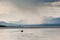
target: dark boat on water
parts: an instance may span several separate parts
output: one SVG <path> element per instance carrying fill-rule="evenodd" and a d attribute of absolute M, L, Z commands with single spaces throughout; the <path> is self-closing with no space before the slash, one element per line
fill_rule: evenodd
<path fill-rule="evenodd" d="M 23 30 L 20 31 L 23 32 Z"/>

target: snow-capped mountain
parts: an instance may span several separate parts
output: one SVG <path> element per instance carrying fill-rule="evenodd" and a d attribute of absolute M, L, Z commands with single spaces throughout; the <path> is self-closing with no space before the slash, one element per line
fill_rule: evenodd
<path fill-rule="evenodd" d="M 45 18 L 43 22 L 43 24 L 60 24 L 60 17 L 55 18 L 51 17 L 47 17 L 49 18 Z"/>
<path fill-rule="evenodd" d="M 6 22 L 2 21 L 0 21 L 0 25 L 3 25 L 9 27 L 19 27 L 20 25 L 19 24 L 11 23 Z"/>

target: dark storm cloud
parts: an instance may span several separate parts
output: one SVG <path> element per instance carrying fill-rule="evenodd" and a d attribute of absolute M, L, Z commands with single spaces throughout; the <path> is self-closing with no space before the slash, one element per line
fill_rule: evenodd
<path fill-rule="evenodd" d="M 47 6 L 52 5 L 48 3 L 52 2 L 55 2 L 60 1 L 60 0 L 8 0 L 11 1 L 14 5 L 19 6 L 23 6 L 32 7 L 40 5 L 41 6 L 46 6 L 49 5 Z"/>
<path fill-rule="evenodd" d="M 60 0 L 0 0 L 1 1 L 7 1 L 12 3 L 17 6 L 31 6 L 29 7 L 33 6 L 31 7 L 35 6 L 39 6 L 38 5 L 42 6 L 46 6 L 50 4 L 47 3 L 53 2 L 60 1 Z"/>
<path fill-rule="evenodd" d="M 1 1 L 8 1 L 17 6 L 31 6 L 29 7 L 34 6 L 38 6 L 39 5 L 44 6 L 51 5 L 48 3 L 53 2 L 55 2 L 60 1 L 60 0 L 0 0 Z"/>
<path fill-rule="evenodd" d="M 44 0 L 44 2 L 55 2 L 60 1 L 60 0 Z"/>

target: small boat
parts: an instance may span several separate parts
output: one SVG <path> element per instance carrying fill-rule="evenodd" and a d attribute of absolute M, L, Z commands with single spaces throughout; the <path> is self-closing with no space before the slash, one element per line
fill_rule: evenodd
<path fill-rule="evenodd" d="M 23 32 L 23 30 L 20 31 Z"/>

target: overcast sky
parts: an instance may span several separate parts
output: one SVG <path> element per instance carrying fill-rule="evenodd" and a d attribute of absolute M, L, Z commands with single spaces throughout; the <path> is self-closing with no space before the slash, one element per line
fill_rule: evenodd
<path fill-rule="evenodd" d="M 42 23 L 43 19 L 46 17 L 51 17 L 49 16 L 54 17 L 60 17 L 60 0 L 0 0 L 0 21 L 8 21 L 9 22 L 14 21 L 18 21 L 23 20 L 23 23 L 30 24 L 38 24 Z"/>

